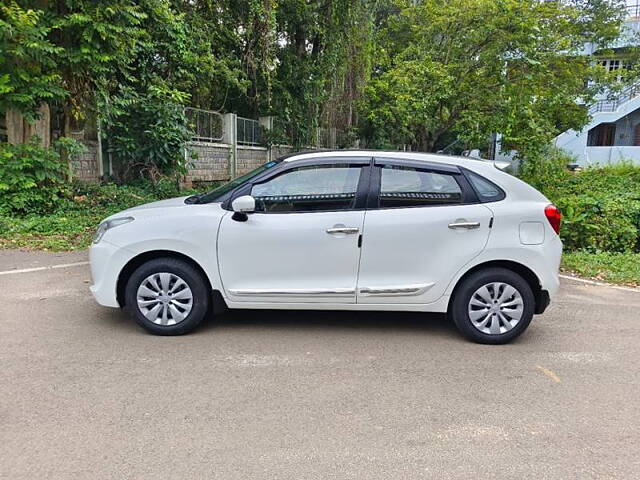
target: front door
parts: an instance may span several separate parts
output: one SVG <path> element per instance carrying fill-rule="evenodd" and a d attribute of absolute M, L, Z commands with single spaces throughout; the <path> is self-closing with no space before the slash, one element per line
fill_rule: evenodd
<path fill-rule="evenodd" d="M 437 170 L 437 166 L 430 169 L 404 165 L 400 162 L 391 161 L 387 163 L 381 162 L 372 180 L 373 190 L 378 192 L 377 202 L 366 212 L 358 286 L 357 303 L 397 304 L 430 303 L 440 298 L 457 271 L 483 250 L 488 240 L 492 212 L 482 204 L 469 202 L 468 184 L 457 169 Z"/>
<path fill-rule="evenodd" d="M 218 258 L 221 277 L 226 295 L 233 302 L 256 303 L 354 303 L 360 252 L 358 238 L 363 228 L 364 212 L 359 203 L 366 194 L 365 184 L 368 180 L 369 160 L 352 159 L 348 161 L 323 162 L 316 164 L 293 165 L 275 177 L 251 187 L 251 194 L 256 200 L 256 213 L 250 214 L 245 222 L 234 221 L 231 213 L 225 215 L 220 226 L 218 242 Z"/>

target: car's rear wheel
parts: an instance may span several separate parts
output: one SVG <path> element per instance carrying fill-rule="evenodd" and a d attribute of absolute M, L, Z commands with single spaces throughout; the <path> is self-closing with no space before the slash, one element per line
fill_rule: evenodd
<path fill-rule="evenodd" d="M 182 260 L 171 258 L 159 258 L 148 261 L 136 269 L 128 280 L 125 293 L 127 308 L 137 323 L 147 330 L 158 335 L 180 335 L 189 332 L 198 326 L 205 316 L 208 310 L 210 294 L 207 282 L 199 271 L 190 264 Z"/>
<path fill-rule="evenodd" d="M 475 342 L 489 344 L 501 344 L 509 342 L 524 332 L 531 321 L 535 310 L 535 299 L 530 286 L 522 277 L 513 271 L 501 268 L 487 268 L 473 273 L 468 277 L 457 287 L 452 300 L 449 313 L 461 333 Z"/>

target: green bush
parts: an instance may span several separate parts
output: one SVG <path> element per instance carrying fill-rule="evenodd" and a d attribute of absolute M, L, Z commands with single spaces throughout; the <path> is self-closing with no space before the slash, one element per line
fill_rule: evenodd
<path fill-rule="evenodd" d="M 53 250 L 58 251 L 86 248 L 90 243 L 96 228 L 101 220 L 112 214 L 134 206 L 166 198 L 197 193 L 193 190 L 179 190 L 174 179 L 161 179 L 156 185 L 144 180 L 133 185 L 93 184 L 73 183 L 69 188 L 71 193 L 59 202 L 54 211 L 47 215 L 29 214 L 22 216 L 0 214 L 0 248 L 23 248 Z"/>
<path fill-rule="evenodd" d="M 4 143 L 0 145 L 0 211 L 10 214 L 45 213 L 52 211 L 67 196 L 69 191 L 66 183 L 67 165 L 61 161 L 60 154 L 52 149 L 43 148 L 34 137 L 30 143 L 18 145 Z"/>
<path fill-rule="evenodd" d="M 553 148 L 548 148 L 538 155 L 522 160 L 519 175 L 521 179 L 533 186 L 549 197 L 551 197 L 571 178 L 571 174 L 566 165 L 576 162 L 575 159 L 560 150 Z"/>
<path fill-rule="evenodd" d="M 118 97 L 113 98 L 105 112 L 105 125 L 106 143 L 116 162 L 116 178 L 121 182 L 129 182 L 146 179 L 156 182 L 163 176 L 186 172 L 186 164 L 184 154 L 185 143 L 191 138 L 191 132 L 188 128 L 183 106 L 165 92 L 155 89 L 143 95 L 128 89 Z"/>
<path fill-rule="evenodd" d="M 627 252 L 638 251 L 640 230 L 640 167 L 628 163 L 599 167 L 591 167 L 578 172 L 567 171 L 566 165 L 573 162 L 571 158 L 556 150 L 550 150 L 547 157 L 529 159 L 523 162 L 520 176 L 543 193 L 563 211 L 563 223 L 561 234 L 565 247 L 569 251 L 582 249 L 593 252 L 607 251 L 614 252 Z"/>
<path fill-rule="evenodd" d="M 553 199 L 563 213 L 563 224 L 561 235 L 565 246 L 568 250 L 587 249 L 594 251 L 629 252 L 634 250 L 637 246 L 640 224 L 637 219 L 640 211 L 640 202 L 627 198 L 617 198 L 604 193 L 596 197 L 592 193 L 583 195 L 569 195 Z"/>

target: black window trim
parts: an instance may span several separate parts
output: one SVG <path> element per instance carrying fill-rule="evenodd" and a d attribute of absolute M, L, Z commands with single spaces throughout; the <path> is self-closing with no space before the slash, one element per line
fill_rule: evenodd
<path fill-rule="evenodd" d="M 456 206 L 476 204 L 481 203 L 476 192 L 462 171 L 462 168 L 455 165 L 426 162 L 407 159 L 408 160 L 377 157 L 374 160 L 374 168 L 372 173 L 367 206 L 367 210 L 379 210 L 411 208 L 452 207 Z M 423 205 L 380 206 L 381 170 L 386 165 L 393 165 L 409 167 L 421 171 L 451 175 L 458 184 L 463 195 L 462 202 L 458 203 L 427 204 Z"/>
<path fill-rule="evenodd" d="M 460 167 L 455 165 L 408 159 L 391 158 L 382 156 L 380 157 L 374 157 L 374 165 L 377 166 L 391 165 L 404 166 L 437 173 L 454 174 L 461 174 Z"/>
<path fill-rule="evenodd" d="M 267 171 L 262 175 L 236 188 L 222 205 L 223 209 L 231 211 L 231 205 L 234 199 L 244 195 L 250 195 L 252 189 L 254 185 L 261 184 L 295 169 L 308 166 L 335 165 L 351 165 L 360 166 L 361 170 L 356 189 L 356 194 L 354 207 L 346 209 L 333 209 L 306 211 L 259 212 L 257 211 L 252 214 L 265 214 L 269 215 L 282 214 L 320 213 L 331 212 L 365 211 L 369 194 L 369 189 L 373 158 L 369 156 L 345 156 L 337 155 L 330 157 L 316 157 L 288 162 L 283 162 L 278 166 Z"/>

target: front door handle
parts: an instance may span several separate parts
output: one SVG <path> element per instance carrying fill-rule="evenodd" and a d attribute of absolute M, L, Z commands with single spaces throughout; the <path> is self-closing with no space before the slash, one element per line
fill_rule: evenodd
<path fill-rule="evenodd" d="M 359 228 L 355 227 L 335 227 L 331 228 L 327 228 L 326 233 L 331 234 L 356 234 L 359 232 Z"/>
<path fill-rule="evenodd" d="M 476 229 L 480 227 L 480 222 L 457 222 L 453 223 L 449 223 L 448 228 L 453 229 Z"/>

